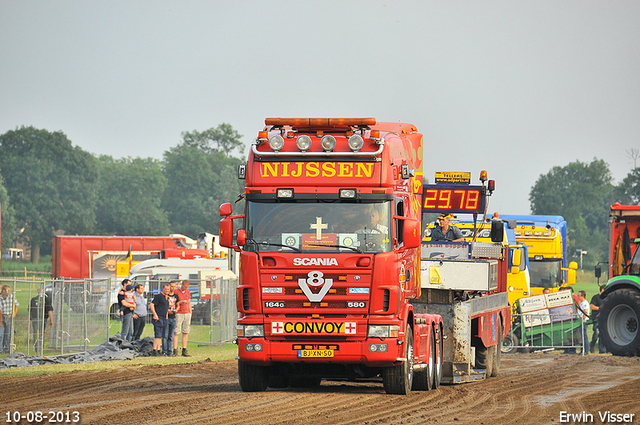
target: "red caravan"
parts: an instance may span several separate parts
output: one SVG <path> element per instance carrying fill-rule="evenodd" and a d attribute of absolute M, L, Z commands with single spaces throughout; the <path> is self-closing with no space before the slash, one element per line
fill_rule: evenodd
<path fill-rule="evenodd" d="M 266 126 L 252 146 L 247 164 L 239 168 L 239 177 L 246 179 L 244 215 L 232 216 L 231 204 L 221 205 L 220 244 L 240 252 L 239 285 L 237 289 L 239 368 L 239 380 L 243 391 L 263 391 L 267 386 L 276 387 L 318 385 L 323 378 L 356 380 L 381 377 L 387 393 L 406 394 L 412 389 L 428 389 L 439 386 L 443 371 L 443 324 L 441 316 L 424 310 L 419 315 L 411 301 L 419 302 L 421 287 L 422 141 L 423 137 L 412 124 L 378 123 L 373 118 L 273 119 L 265 119 Z M 243 220 L 237 235 L 233 234 L 233 219 Z"/>

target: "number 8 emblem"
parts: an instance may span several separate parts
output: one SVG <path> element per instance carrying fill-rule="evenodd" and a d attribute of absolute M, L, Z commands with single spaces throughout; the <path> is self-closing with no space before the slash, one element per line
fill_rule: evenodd
<path fill-rule="evenodd" d="M 307 297 L 311 302 L 320 302 L 328 292 L 332 286 L 333 279 L 324 279 L 322 271 L 309 271 L 307 279 L 298 279 L 299 286 Z M 315 287 L 324 285 L 318 294 L 313 294 L 308 286 L 310 285 Z"/>

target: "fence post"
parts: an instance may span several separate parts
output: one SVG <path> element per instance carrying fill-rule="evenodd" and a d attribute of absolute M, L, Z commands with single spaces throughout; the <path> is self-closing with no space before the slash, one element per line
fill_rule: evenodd
<path fill-rule="evenodd" d="M 214 328 L 213 321 L 214 323 L 213 317 L 214 317 L 213 313 L 214 309 L 213 286 L 217 284 L 216 281 L 218 279 L 210 279 L 209 292 L 210 292 L 209 296 L 210 306 L 209 325 L 210 329 L 210 345 L 214 345 Z"/>

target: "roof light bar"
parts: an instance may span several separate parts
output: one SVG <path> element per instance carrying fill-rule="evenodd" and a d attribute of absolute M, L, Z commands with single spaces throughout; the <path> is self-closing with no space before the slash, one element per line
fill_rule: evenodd
<path fill-rule="evenodd" d="M 296 127 L 325 127 L 348 126 L 371 126 L 376 124 L 376 118 L 265 118 L 265 125 L 270 126 L 283 126 L 288 125 Z"/>

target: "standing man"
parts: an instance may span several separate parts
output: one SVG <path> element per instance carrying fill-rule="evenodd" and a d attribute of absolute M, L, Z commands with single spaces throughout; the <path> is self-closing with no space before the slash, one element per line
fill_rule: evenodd
<path fill-rule="evenodd" d="M 586 292 L 582 290 L 578 292 L 579 308 L 577 314 L 582 320 L 583 354 L 588 354 L 590 345 L 587 332 L 588 330 L 588 323 L 590 311 L 589 307 L 589 303 L 586 299 Z"/>
<path fill-rule="evenodd" d="M 461 231 L 456 227 L 450 225 L 450 220 L 456 217 L 452 214 L 442 213 L 438 218 L 439 224 L 436 224 L 432 232 L 431 239 L 433 241 L 438 241 L 459 242 L 465 240 L 463 236 Z"/>
<path fill-rule="evenodd" d="M 125 288 L 124 287 L 125 291 L 123 295 L 121 312 L 122 316 L 122 323 L 121 336 L 123 340 L 129 341 L 133 341 L 133 312 L 136 306 L 135 304 L 133 292 L 133 287 L 130 283 Z"/>
<path fill-rule="evenodd" d="M 179 299 L 175 292 L 177 286 L 177 282 L 173 281 L 170 284 L 168 298 L 169 307 L 167 319 L 167 325 L 162 343 L 162 350 L 164 355 L 169 356 L 177 356 L 177 350 L 173 353 L 174 337 L 176 326 L 176 317 L 175 315 Z"/>
<path fill-rule="evenodd" d="M 118 304 L 118 309 L 120 318 L 117 320 L 122 320 L 123 313 L 122 304 L 122 300 L 124 299 L 126 288 L 126 286 L 130 284 L 132 282 L 128 279 L 124 279 L 121 283 L 121 287 L 119 291 L 117 296 Z"/>
<path fill-rule="evenodd" d="M 606 352 L 606 349 L 601 342 L 599 333 L 598 320 L 599 308 L 602 304 L 602 300 L 601 295 L 604 290 L 604 285 L 599 286 L 599 293 L 593 296 L 590 302 L 592 326 L 593 332 L 592 339 L 590 345 L 590 352 L 595 354 L 595 349 L 596 341 L 598 344 L 598 349 L 601 354 Z"/>
<path fill-rule="evenodd" d="M 169 283 L 164 283 L 161 293 L 155 295 L 155 296 L 150 304 L 150 309 L 152 313 L 154 329 L 153 356 L 163 356 L 162 349 L 163 338 L 167 324 L 167 316 L 169 308 L 169 303 L 167 299 L 169 295 Z"/>
<path fill-rule="evenodd" d="M 42 351 L 47 322 L 53 327 L 53 309 L 50 297 L 43 291 L 43 287 L 39 286 L 37 289 L 37 295 L 30 300 L 29 312 L 33 334 L 34 348 L 37 354 Z"/>
<path fill-rule="evenodd" d="M 178 308 L 176 312 L 176 326 L 173 344 L 173 356 L 177 355 L 178 335 L 181 331 L 182 335 L 182 356 L 186 357 L 190 357 L 187 350 L 188 337 L 192 315 L 191 296 L 189 289 L 189 280 L 183 280 L 180 288 L 177 288 L 175 292 L 178 297 Z"/>
<path fill-rule="evenodd" d="M 135 308 L 133 312 L 133 341 L 139 340 L 144 330 L 147 313 L 147 305 L 146 300 L 144 296 L 144 284 L 137 284 L 134 288 L 134 294 Z"/>
<path fill-rule="evenodd" d="M 13 319 L 16 315 L 20 304 L 12 293 L 10 286 L 5 284 L 2 288 L 0 296 L 0 353 L 10 353 L 10 345 L 11 347 L 13 333 L 12 324 Z"/>

